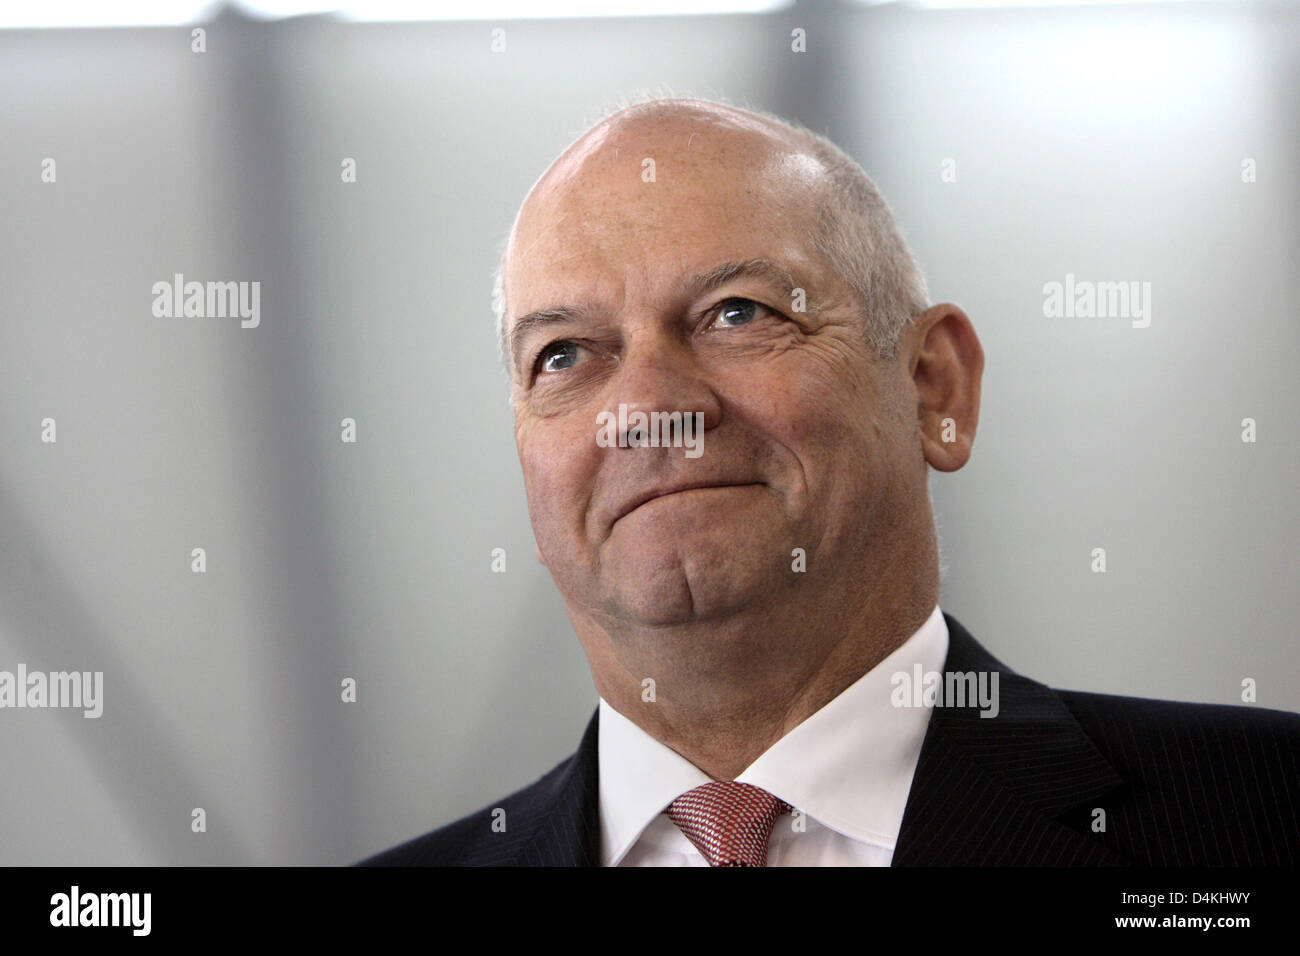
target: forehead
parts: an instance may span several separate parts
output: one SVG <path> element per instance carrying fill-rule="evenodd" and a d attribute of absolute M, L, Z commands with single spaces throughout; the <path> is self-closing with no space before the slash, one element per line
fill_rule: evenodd
<path fill-rule="evenodd" d="M 539 180 L 522 207 L 511 238 L 507 269 L 507 298 L 512 316 L 553 304 L 549 300 L 580 285 L 593 294 L 632 283 L 675 282 L 681 273 L 705 271 L 721 262 L 765 258 L 781 261 L 798 270 L 813 267 L 810 242 L 825 186 L 823 167 L 789 131 L 768 129 L 760 118 L 739 114 L 701 112 L 595 128 L 566 151 Z"/>

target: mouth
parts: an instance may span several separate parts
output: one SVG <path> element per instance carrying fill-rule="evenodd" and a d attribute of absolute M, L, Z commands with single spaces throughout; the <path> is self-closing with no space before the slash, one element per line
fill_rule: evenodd
<path fill-rule="evenodd" d="M 702 490 L 746 487 L 760 483 L 754 482 L 720 483 L 697 482 L 648 491 L 632 499 L 622 507 L 614 520 L 616 522 L 648 502 L 661 498 L 685 492 Z"/>

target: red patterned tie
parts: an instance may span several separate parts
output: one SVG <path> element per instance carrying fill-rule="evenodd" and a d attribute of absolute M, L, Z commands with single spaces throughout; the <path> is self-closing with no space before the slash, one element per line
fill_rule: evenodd
<path fill-rule="evenodd" d="M 767 844 L 776 819 L 782 814 L 790 811 L 791 807 L 770 793 L 753 785 L 731 781 L 714 781 L 695 788 L 675 799 L 665 812 L 698 849 L 711 866 L 766 867 Z"/>

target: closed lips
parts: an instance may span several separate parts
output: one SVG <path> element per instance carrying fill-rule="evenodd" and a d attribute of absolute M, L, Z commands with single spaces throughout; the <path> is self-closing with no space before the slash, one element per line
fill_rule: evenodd
<path fill-rule="evenodd" d="M 711 488 L 742 487 L 756 483 L 752 482 L 735 483 L 725 482 L 698 482 L 667 487 L 646 492 L 633 499 L 620 510 L 615 521 L 649 501 L 668 495 L 691 490 Z"/>

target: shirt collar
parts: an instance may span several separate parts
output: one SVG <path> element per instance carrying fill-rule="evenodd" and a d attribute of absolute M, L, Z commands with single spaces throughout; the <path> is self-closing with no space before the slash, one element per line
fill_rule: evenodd
<path fill-rule="evenodd" d="M 923 625 L 891 654 L 761 754 L 736 780 L 759 786 L 846 837 L 893 849 L 930 715 L 930 706 L 894 707 L 892 676 L 901 671 L 911 674 L 918 663 L 924 672 L 940 671 L 947 657 L 948 629 L 938 605 Z M 677 796 L 712 780 L 708 775 L 615 710 L 602 698 L 599 703 L 598 746 L 602 863 L 617 866 L 643 831 Z"/>

